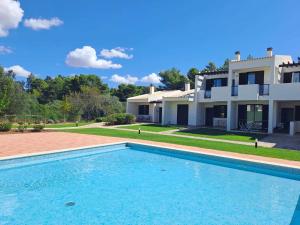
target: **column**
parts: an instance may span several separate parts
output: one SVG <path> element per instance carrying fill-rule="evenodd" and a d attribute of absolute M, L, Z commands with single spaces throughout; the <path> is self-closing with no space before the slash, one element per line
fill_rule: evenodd
<path fill-rule="evenodd" d="M 231 120 L 232 116 L 232 103 L 233 102 L 229 101 L 227 103 L 227 131 L 230 131 L 232 128 Z"/>
<path fill-rule="evenodd" d="M 268 117 L 268 133 L 271 134 L 273 133 L 273 129 L 274 125 L 273 123 L 274 119 L 273 121 L 274 111 L 274 100 L 269 100 L 269 104 Z M 276 109 L 275 110 L 276 112 Z"/>

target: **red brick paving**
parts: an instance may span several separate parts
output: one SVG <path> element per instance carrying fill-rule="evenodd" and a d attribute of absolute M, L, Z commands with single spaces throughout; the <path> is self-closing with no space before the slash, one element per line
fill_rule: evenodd
<path fill-rule="evenodd" d="M 0 135 L 0 157 L 5 157 L 17 155 L 29 154 L 43 152 L 66 149 L 72 148 L 76 148 L 94 145 L 107 144 L 126 141 L 129 142 L 134 142 L 146 144 L 158 145 L 164 147 L 168 147 L 191 151 L 198 151 L 196 152 L 212 155 L 217 155 L 227 157 L 263 162 L 296 167 L 300 167 L 300 162 L 279 159 L 256 156 L 215 150 L 205 149 L 195 147 L 178 145 L 158 142 L 140 140 L 110 137 L 93 135 L 58 132 L 43 132 L 41 133 L 8 134 Z"/>

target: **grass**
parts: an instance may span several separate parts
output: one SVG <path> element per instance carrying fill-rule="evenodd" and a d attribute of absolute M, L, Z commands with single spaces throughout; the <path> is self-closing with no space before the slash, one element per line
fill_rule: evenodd
<path fill-rule="evenodd" d="M 65 123 L 50 124 L 46 124 L 45 127 L 46 128 L 61 128 L 76 127 L 76 123 L 67 122 Z M 92 123 L 90 122 L 80 122 L 79 121 L 78 126 L 82 126 Z M 17 124 L 13 124 L 12 128 L 18 128 L 19 125 Z M 34 127 L 33 126 L 33 124 L 31 124 L 27 127 L 30 128 Z"/>
<path fill-rule="evenodd" d="M 165 126 L 157 124 L 141 124 L 139 125 L 134 125 L 122 126 L 118 127 L 121 129 L 125 129 L 138 130 L 140 127 L 141 131 L 143 131 L 160 132 L 172 130 L 178 129 L 181 127 L 175 125 Z"/>
<path fill-rule="evenodd" d="M 247 142 L 255 142 L 256 137 L 259 140 L 268 135 L 266 134 L 258 134 L 250 133 L 234 132 L 230 132 L 222 130 L 215 129 L 209 128 L 200 128 L 192 130 L 188 131 L 184 131 L 186 130 L 176 132 L 176 134 L 191 136 L 200 137 L 214 138 L 218 139 L 229 140 Z"/>
<path fill-rule="evenodd" d="M 67 132 L 86 134 L 97 135 L 118 137 L 135 139 L 146 140 L 182 145 L 198 147 L 217 150 L 247 154 L 275 158 L 297 161 L 300 161 L 300 151 L 290 150 L 275 148 L 267 148 L 261 147 L 255 148 L 251 146 L 234 144 L 218 142 L 199 140 L 191 140 L 190 138 L 180 137 L 175 137 L 157 134 L 147 133 L 143 133 L 139 135 L 137 132 L 133 132 L 129 131 L 112 129 L 100 128 L 92 128 L 82 129 L 78 128 L 80 129 L 66 130 L 64 131 Z"/>

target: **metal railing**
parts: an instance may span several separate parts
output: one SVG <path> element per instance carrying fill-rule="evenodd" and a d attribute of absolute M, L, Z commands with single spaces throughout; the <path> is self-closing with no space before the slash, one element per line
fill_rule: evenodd
<path fill-rule="evenodd" d="M 260 96 L 269 95 L 269 86 L 271 85 L 267 84 L 260 84 L 259 87 L 259 94 Z"/>
<path fill-rule="evenodd" d="M 238 86 L 236 85 L 237 86 L 232 86 L 231 92 L 231 96 L 238 96 Z"/>
<path fill-rule="evenodd" d="M 204 98 L 211 98 L 211 90 L 206 90 L 204 93 Z"/>

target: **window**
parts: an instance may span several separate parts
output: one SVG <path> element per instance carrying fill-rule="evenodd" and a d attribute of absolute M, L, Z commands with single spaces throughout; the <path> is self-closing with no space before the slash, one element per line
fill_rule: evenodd
<path fill-rule="evenodd" d="M 296 106 L 295 109 L 295 121 L 300 121 L 300 106 Z"/>
<path fill-rule="evenodd" d="M 213 82 L 213 86 L 216 87 L 221 87 L 222 85 L 222 80 L 220 79 L 214 79 Z"/>
<path fill-rule="evenodd" d="M 218 106 L 214 106 L 213 110 L 215 111 L 213 113 L 215 118 L 227 118 L 227 105 L 216 105 Z"/>
<path fill-rule="evenodd" d="M 300 72 L 294 72 L 293 75 L 293 83 L 299 83 L 300 81 Z"/>
<path fill-rule="evenodd" d="M 255 77 L 255 73 L 248 73 L 248 84 L 255 84 L 256 82 L 254 81 L 256 81 Z"/>
<path fill-rule="evenodd" d="M 149 105 L 139 105 L 138 112 L 139 115 L 149 115 Z"/>
<path fill-rule="evenodd" d="M 284 73 L 283 78 L 283 83 L 291 83 L 292 81 L 292 73 Z"/>

